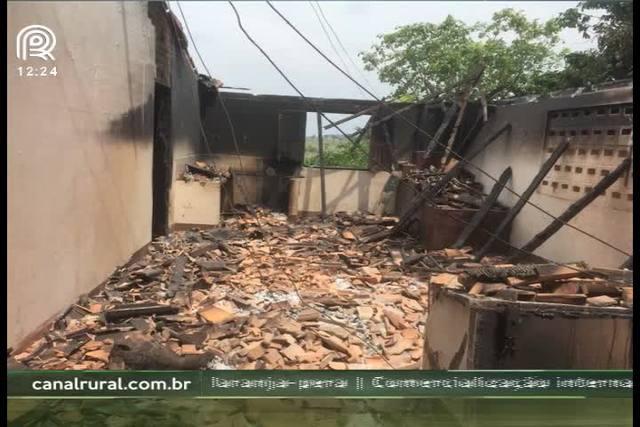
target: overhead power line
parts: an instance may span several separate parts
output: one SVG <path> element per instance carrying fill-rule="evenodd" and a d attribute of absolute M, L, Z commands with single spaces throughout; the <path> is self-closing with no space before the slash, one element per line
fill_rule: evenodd
<path fill-rule="evenodd" d="M 348 60 L 352 65 L 356 71 L 363 79 L 367 84 L 370 90 L 373 86 L 364 73 L 351 57 L 334 28 L 329 21 L 324 13 L 320 4 L 317 0 L 315 3 L 322 17 L 326 23 Z"/>
<path fill-rule="evenodd" d="M 277 15 L 289 26 L 308 44 L 327 61 L 356 85 L 366 91 L 368 94 L 382 105 L 388 107 L 388 105 L 341 68 L 325 54 L 312 42 L 293 24 L 268 0 L 265 1 Z M 490 179 L 497 183 L 498 179 L 493 176 L 485 170 L 469 161 L 442 142 L 434 140 L 436 144 L 444 148 L 447 152 L 466 164 L 477 170 Z M 620 248 L 578 227 L 567 222 L 562 222 L 564 226 L 571 228 L 622 254 L 630 256 L 631 254 Z M 408 124 L 419 132 L 432 139 L 432 136 L 403 115 L 399 115 L 399 118 Z M 555 220 L 560 220 L 554 215 L 535 203 L 525 199 L 525 203 L 534 207 Z M 520 199 L 523 199 L 522 195 L 510 188 L 505 186 L 505 189 Z"/>
<path fill-rule="evenodd" d="M 327 28 L 324 23 L 322 18 L 319 13 L 316 9 L 316 7 L 312 1 L 308 2 L 314 13 L 322 29 L 322 30 L 330 45 L 332 50 L 339 59 L 343 66 L 350 71 L 350 69 L 341 54 L 336 47 L 334 43 L 332 38 L 327 30 Z M 359 88 L 359 89 L 365 96 L 368 94 Z"/>
<path fill-rule="evenodd" d="M 276 70 L 294 90 L 298 93 L 305 103 L 312 109 L 317 108 L 298 88 L 288 77 L 269 55 L 251 36 L 244 27 L 239 13 L 231 1 L 228 1 L 236 16 L 238 25 L 240 29 L 245 36 L 261 53 L 272 65 Z M 578 272 L 585 273 L 586 275 L 593 276 L 592 274 L 568 264 L 564 263 L 560 263 L 550 259 L 529 252 L 513 245 L 493 232 L 483 227 L 478 227 L 479 230 L 483 231 L 496 240 L 519 252 L 536 257 L 554 265 L 568 268 Z M 468 225 L 469 222 L 462 220 L 447 212 L 443 212 L 448 216 L 454 220 Z M 436 205 L 436 201 L 433 196 L 427 196 L 425 200 Z M 339 126 L 333 123 L 338 130 L 346 136 Z M 347 135 L 347 140 L 352 141 Z"/>
<path fill-rule="evenodd" d="M 340 322 L 336 321 L 325 313 L 312 305 L 306 303 L 302 297 L 296 284 L 294 283 L 297 296 L 302 304 L 318 312 L 325 320 L 333 323 L 352 333 L 354 336 L 375 352 L 393 369 L 395 368 L 384 354 L 371 342 L 359 336 L 357 331 Z M 195 51 L 210 79 L 214 79 L 213 78 L 200 53 L 193 38 L 187 21 L 179 2 L 177 1 L 178 6 L 187 32 Z M 232 121 L 227 109 L 221 96 L 217 96 L 225 113 L 226 118 L 231 129 L 232 137 L 234 143 L 236 154 L 238 158 L 241 170 L 243 169 L 241 155 L 237 141 Z M 257 225 L 259 229 L 264 230 L 257 212 L 254 216 Z M 247 192 L 241 180 L 240 188 L 246 200 L 248 201 Z M 232 3 L 229 1 L 238 19 L 238 23 L 241 25 L 239 16 Z M 267 244 L 271 252 L 274 252 L 268 239 Z M 186 55 L 186 48 L 180 44 L 181 49 Z M 259 270 L 259 273 L 264 280 L 262 270 Z M 251 247 L 249 252 L 254 255 Z M 204 129 L 201 123 L 201 128 L 204 133 Z"/>

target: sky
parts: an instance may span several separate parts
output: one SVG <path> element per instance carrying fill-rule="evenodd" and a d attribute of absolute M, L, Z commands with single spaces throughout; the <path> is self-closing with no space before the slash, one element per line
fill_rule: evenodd
<path fill-rule="evenodd" d="M 468 24 L 480 21 L 489 21 L 496 11 L 509 7 L 524 11 L 529 18 L 546 20 L 571 7 L 576 7 L 577 1 L 515 1 L 509 2 L 487 1 L 408 1 L 320 1 L 321 10 L 339 37 L 351 59 L 360 69 L 356 71 L 334 39 L 334 44 L 349 68 L 349 72 L 377 96 L 382 97 L 390 93 L 390 87 L 378 80 L 375 72 L 366 72 L 357 54 L 368 49 L 376 42 L 376 35 L 393 31 L 398 26 L 421 22 L 439 23 L 449 14 Z M 225 1 L 181 1 L 181 6 L 199 51 L 214 77 L 224 82 L 225 86 L 250 88 L 250 93 L 292 95 L 296 94 L 256 48 L 246 38 L 240 30 L 230 5 Z M 233 3 L 238 10 L 245 28 L 306 96 L 369 99 L 370 97 L 336 70 L 314 51 L 263 2 L 237 1 Z M 345 67 L 333 50 L 309 1 L 275 1 L 274 5 L 314 43 L 340 66 Z M 563 46 L 576 50 L 589 49 L 593 42 L 583 39 L 575 30 L 565 30 L 562 34 Z M 190 43 L 189 48 L 200 72 L 204 72 Z M 182 20 L 176 2 L 172 1 L 170 5 L 175 14 Z M 350 124 L 345 130 L 350 131 L 362 120 Z"/>

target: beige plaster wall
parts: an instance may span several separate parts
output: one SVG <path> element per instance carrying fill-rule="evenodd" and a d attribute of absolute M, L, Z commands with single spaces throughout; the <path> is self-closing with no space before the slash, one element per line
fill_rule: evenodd
<path fill-rule="evenodd" d="M 384 187 L 391 175 L 384 171 L 374 173 L 364 170 L 336 169 L 326 169 L 325 172 L 327 213 L 342 211 L 351 212 L 357 211 L 374 212 L 379 206 Z M 315 213 L 321 211 L 321 197 L 320 168 L 303 168 L 299 180 L 297 200 L 297 212 L 308 212 Z"/>
<path fill-rule="evenodd" d="M 150 240 L 152 199 L 151 185 L 154 66 L 154 35 L 145 2 L 10 2 L 8 6 L 7 48 L 8 52 L 8 279 L 8 345 L 15 345 L 29 333 L 84 293 L 99 285 L 110 273 Z M 22 27 L 32 24 L 47 25 L 57 36 L 57 45 L 53 52 L 55 60 L 46 62 L 38 58 L 22 61 L 16 58 L 16 36 Z M 18 77 L 18 66 L 57 66 L 57 76 L 41 77 Z"/>
<path fill-rule="evenodd" d="M 521 195 L 539 170 L 545 158 L 544 143 L 547 113 L 554 110 L 630 102 L 633 98 L 631 88 L 619 88 L 572 97 L 550 98 L 536 102 L 498 107 L 495 115 L 485 126 L 473 143 L 483 141 L 507 123 L 514 125 L 511 134 L 500 138 L 472 162 L 496 178 L 510 165 L 514 175 L 508 186 Z M 573 229 L 565 226 L 534 252 L 539 255 L 561 262 L 582 260 L 597 266 L 616 267 L 626 260 L 626 256 Z M 569 223 L 631 253 L 633 244 L 632 205 L 621 209 L 614 208 L 601 201 L 595 201 Z M 552 218 L 530 205 L 526 205 L 516 218 L 512 226 L 511 243 L 520 247 L 551 222 Z M 536 191 L 530 200 L 554 215 L 560 215 L 573 201 Z M 477 170 L 469 168 L 484 185 L 486 192 L 490 190 L 494 182 Z M 511 207 L 518 199 L 506 190 L 501 193 L 500 201 Z"/>
<path fill-rule="evenodd" d="M 216 225 L 220 222 L 221 195 L 219 182 L 186 182 L 182 180 L 175 181 L 172 189 L 173 193 L 173 204 L 175 224 L 208 225 Z"/>

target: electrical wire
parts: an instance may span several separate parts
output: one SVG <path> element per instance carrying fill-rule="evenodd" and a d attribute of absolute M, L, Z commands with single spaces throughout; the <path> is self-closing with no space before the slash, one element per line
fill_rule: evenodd
<path fill-rule="evenodd" d="M 317 312 L 327 320 L 341 327 L 350 333 L 380 356 L 383 360 L 391 369 L 395 369 L 388 358 L 372 343 L 364 339 L 358 335 L 358 331 L 340 322 L 336 321 L 321 310 L 306 302 L 302 297 L 296 283 L 293 282 L 296 293 L 301 303 Z M 210 79 L 213 78 L 210 72 L 198 50 L 189 28 L 188 23 L 180 5 L 179 0 L 177 3 L 186 29 L 193 46 L 202 64 Z M 226 107 L 223 107 L 229 125 L 232 130 L 232 135 L 237 156 L 241 163 L 241 156 L 230 116 Z M 257 213 L 254 216 L 259 229 L 264 230 Z M 270 242 L 267 238 L 266 242 L 271 252 L 273 253 Z M 247 201 L 248 201 L 246 189 L 241 188 Z M 265 278 L 261 269 L 258 269 L 259 273 L 264 280 Z M 224 105 L 221 95 L 217 97 L 221 101 L 221 105 Z"/>
<path fill-rule="evenodd" d="M 373 86 L 364 73 L 351 57 L 334 28 L 329 21 L 324 13 L 320 4 L 318 1 L 315 1 L 316 6 L 322 17 L 338 43 L 348 60 L 352 65 L 356 71 L 363 79 L 371 89 Z"/>
<path fill-rule="evenodd" d="M 231 1 L 228 1 L 236 16 L 238 25 L 240 29 L 251 43 L 257 48 L 283 78 L 310 107 L 309 111 L 315 111 L 319 114 L 341 133 L 349 142 L 354 143 L 351 137 L 346 133 L 331 119 L 324 113 L 320 109 L 314 102 L 308 99 L 282 70 L 261 47 L 248 33 L 244 28 L 241 21 L 239 13 Z"/>
<path fill-rule="evenodd" d="M 359 87 L 366 91 L 369 95 L 381 104 L 388 107 L 388 105 L 342 69 L 329 58 L 303 34 L 268 0 L 266 2 L 276 14 L 319 54 L 334 67 Z M 490 179 L 497 183 L 498 179 L 494 177 L 483 169 L 468 160 L 442 142 L 433 140 L 436 144 L 444 148 L 449 154 L 454 156 L 461 161 L 477 170 Z M 631 256 L 631 254 L 600 238 L 576 226 L 564 221 L 560 221 L 563 225 L 573 229 L 624 255 Z M 522 199 L 527 203 L 555 220 L 559 220 L 557 217 L 540 206 L 528 200 L 524 200 L 522 195 L 518 193 L 509 187 L 505 186 L 505 189 L 520 199 Z M 399 115 L 400 119 L 404 121 L 421 133 L 428 137 L 433 138 L 430 134 L 419 127 L 402 115 Z"/>
<path fill-rule="evenodd" d="M 253 38 L 248 33 L 242 24 L 242 23 L 239 13 L 231 1 L 228 1 L 234 11 L 240 29 L 248 39 L 267 59 L 287 82 L 301 97 L 308 105 L 312 105 L 305 95 L 295 86 L 288 77 Z M 499 236 L 483 227 L 478 228 L 493 237 L 498 241 L 505 244 L 511 248 L 546 261 L 551 264 L 558 266 L 569 268 L 586 275 L 593 275 L 593 274 L 569 265 L 557 262 L 539 255 L 523 250 L 515 246 L 503 239 Z M 458 221 L 468 224 L 468 223 L 446 212 L 444 213 Z M 437 202 L 431 196 L 427 195 L 427 200 L 434 204 Z M 339 129 L 341 129 L 337 126 L 335 127 Z"/>
<path fill-rule="evenodd" d="M 240 17 L 238 13 L 233 4 L 229 2 L 234 11 L 238 20 L 238 24 L 245 35 L 265 56 L 287 81 L 304 99 L 306 99 L 304 96 L 286 76 L 279 68 L 268 56 L 261 48 L 248 34 L 244 29 L 241 22 Z M 382 356 L 382 358 L 393 370 L 394 367 L 385 356 L 381 354 L 377 348 L 366 340 L 359 337 L 357 333 L 354 333 L 354 336 L 361 341 L 366 345 L 373 348 L 374 351 Z M 310 305 L 304 304 L 317 311 L 324 317 L 326 317 L 325 313 Z M 343 324 L 339 323 L 337 324 L 346 330 L 352 332 L 356 332 Z M 296 291 L 300 299 L 300 301 L 304 303 L 304 300 L 300 296 L 299 290 L 296 284 Z M 511 246 L 511 245 L 497 236 L 497 240 L 504 242 Z M 195 50 L 195 44 L 192 38 L 192 42 L 194 45 Z M 185 22 L 185 26 L 187 26 L 186 21 Z"/>
<path fill-rule="evenodd" d="M 339 59 L 345 69 L 351 71 L 344 59 L 336 47 L 319 13 L 314 6 L 314 3 L 311 1 L 308 2 L 312 9 L 320 25 L 325 36 L 329 42 L 331 48 L 335 54 Z M 358 88 L 365 96 L 368 94 L 362 90 L 363 89 Z"/>
<path fill-rule="evenodd" d="M 494 238 L 497 242 L 501 243 L 511 249 L 515 250 L 520 253 L 540 259 L 548 263 L 561 267 L 565 267 L 584 274 L 585 276 L 595 278 L 599 277 L 598 275 L 575 267 L 566 263 L 561 263 L 539 255 L 515 246 L 492 231 L 479 225 L 476 229 L 484 232 L 489 236 Z M 468 226 L 471 222 L 458 217 L 449 212 L 445 208 L 440 212 L 457 222 L 461 223 Z M 436 196 L 428 195 L 425 200 L 433 206 L 437 206 Z M 610 282 L 619 283 L 619 284 L 628 285 L 628 283 L 626 282 L 613 279 L 609 279 Z M 420 192 L 412 184 L 409 188 L 415 192 Z"/>

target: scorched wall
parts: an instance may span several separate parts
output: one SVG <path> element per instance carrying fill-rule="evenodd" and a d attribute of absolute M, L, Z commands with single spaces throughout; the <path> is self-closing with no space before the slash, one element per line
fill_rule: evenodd
<path fill-rule="evenodd" d="M 8 94 L 8 345 L 15 345 L 30 332 L 105 279 L 115 268 L 148 242 L 151 236 L 152 182 L 153 95 L 155 71 L 154 58 L 154 31 L 148 16 L 146 2 L 12 2 L 7 5 Z M 46 25 L 56 34 L 57 44 L 53 52 L 55 60 L 46 62 L 38 58 L 21 61 L 16 57 L 16 35 L 23 27 L 33 24 Z M 39 77 L 18 77 L 18 66 L 57 66 L 57 76 Z"/>

